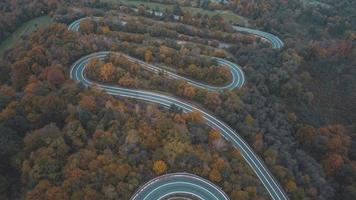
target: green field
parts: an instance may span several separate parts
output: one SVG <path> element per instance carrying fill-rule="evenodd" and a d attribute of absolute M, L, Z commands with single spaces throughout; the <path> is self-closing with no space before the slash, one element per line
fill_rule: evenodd
<path fill-rule="evenodd" d="M 311 6 L 320 6 L 326 8 L 331 8 L 331 7 L 330 5 L 317 0 L 300 0 L 303 4 Z"/>
<path fill-rule="evenodd" d="M 41 17 L 35 18 L 22 24 L 16 31 L 2 42 L 1 41 L 0 48 L 0 56 L 4 54 L 3 53 L 14 45 L 16 41 L 18 41 L 23 36 L 34 31 L 39 27 L 43 27 L 48 26 L 51 22 L 52 24 L 52 18 L 48 16 L 45 16 Z"/>
<path fill-rule="evenodd" d="M 248 20 L 245 18 L 241 16 L 237 15 L 230 11 L 225 11 L 219 10 L 213 11 L 205 10 L 201 8 L 191 7 L 181 7 L 183 11 L 188 11 L 193 14 L 198 12 L 205 15 L 206 14 L 210 16 L 214 15 L 219 14 L 224 17 L 224 19 L 232 22 L 233 23 L 243 25 L 248 25 Z M 140 0 L 102 0 L 102 2 L 106 2 L 113 3 L 121 2 L 122 4 L 130 6 L 130 5 L 137 6 L 141 4 L 142 4 L 150 8 L 150 9 L 154 9 L 158 8 L 159 10 L 163 11 L 166 9 L 172 10 L 173 9 L 173 5 L 171 5 L 163 4 Z"/>

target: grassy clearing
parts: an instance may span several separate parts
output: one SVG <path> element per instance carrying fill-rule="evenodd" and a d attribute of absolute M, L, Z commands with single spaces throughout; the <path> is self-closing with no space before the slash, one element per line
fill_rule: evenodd
<path fill-rule="evenodd" d="M 320 6 L 326 8 L 331 8 L 331 6 L 329 4 L 321 2 L 322 1 L 314 0 L 300 0 L 303 4 L 311 6 Z"/>
<path fill-rule="evenodd" d="M 189 7 L 181 7 L 184 11 L 188 11 L 193 14 L 198 12 L 204 15 L 206 14 L 209 16 L 219 14 L 224 17 L 224 19 L 232 22 L 233 23 L 243 25 L 248 25 L 248 20 L 245 18 L 241 16 L 237 15 L 230 11 L 225 11 L 219 10 L 213 11 L 205 10 L 201 8 Z M 141 0 L 102 0 L 102 2 L 116 3 L 120 2 L 125 5 L 132 6 L 137 6 L 141 4 L 142 4 L 152 9 L 156 9 L 157 8 L 162 11 L 166 9 L 171 10 L 173 9 L 173 5 L 170 5 L 157 3 Z"/>
<path fill-rule="evenodd" d="M 41 17 L 35 18 L 22 24 L 16 31 L 2 42 L 1 41 L 0 48 L 0 56 L 4 54 L 3 53 L 14 45 L 17 41 L 21 39 L 21 37 L 34 31 L 38 28 L 47 26 L 53 22 L 52 18 L 48 16 L 45 16 Z"/>

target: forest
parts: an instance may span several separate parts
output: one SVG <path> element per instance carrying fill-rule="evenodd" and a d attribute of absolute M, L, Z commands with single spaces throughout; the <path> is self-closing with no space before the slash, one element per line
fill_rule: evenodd
<path fill-rule="evenodd" d="M 198 112 L 184 113 L 173 105 L 168 110 L 158 105 L 110 95 L 94 86 L 88 88 L 70 79 L 70 66 L 81 57 L 97 51 L 117 52 L 102 60 L 91 60 L 85 72 L 88 78 L 97 82 L 164 93 L 193 102 L 219 117 L 239 133 L 262 159 L 285 190 L 290 199 L 350 200 L 356 199 L 356 47 L 356 22 L 352 17 L 356 11 L 356 2 L 347 0 L 333 1 L 326 0 L 319 4 L 309 4 L 299 0 L 266 0 L 256 1 L 232 0 L 225 4 L 202 1 L 151 1 L 174 4 L 175 10 L 161 10 L 166 14 L 159 17 L 146 12 L 150 9 L 144 6 L 137 7 L 138 12 L 117 2 L 110 3 L 93 0 L 68 1 L 60 0 L 44 1 L 40 0 L 0 1 L 0 41 L 10 35 L 21 24 L 35 17 L 49 15 L 55 20 L 49 28 L 41 28 L 19 41 L 0 58 L 0 199 L 52 200 L 79 199 L 129 199 L 140 186 L 155 177 L 167 173 L 186 171 L 201 176 L 213 182 L 223 189 L 231 199 L 270 199 L 268 193 L 237 150 L 232 147 L 220 134 L 206 124 Z M 189 85 L 186 81 L 170 79 L 163 73 L 153 74 L 122 55 L 127 55 L 201 82 L 219 86 L 229 83 L 231 76 L 229 70 L 218 64 L 208 56 L 223 57 L 241 66 L 247 78 L 246 86 L 231 91 L 211 92 Z M 218 15 L 210 17 L 199 13 L 182 12 L 180 6 L 197 6 L 210 10 L 229 10 L 248 19 L 250 26 L 279 35 L 285 41 L 285 46 L 280 52 L 270 48 L 266 42 L 254 36 L 234 32 L 229 21 Z M 78 32 L 69 31 L 67 25 L 81 17 L 101 16 L 100 20 L 90 19 L 82 22 Z M 182 16 L 177 22 L 172 15 L 178 13 Z"/>

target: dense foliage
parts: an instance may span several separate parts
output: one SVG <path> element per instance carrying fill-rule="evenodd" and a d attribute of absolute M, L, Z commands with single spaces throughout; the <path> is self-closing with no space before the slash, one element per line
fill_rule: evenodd
<path fill-rule="evenodd" d="M 327 1 L 316 4 L 310 4 L 300 0 L 245 1 L 235 0 L 227 4 L 207 3 L 200 1 L 178 1 L 185 6 L 202 6 L 208 9 L 228 9 L 251 19 L 249 24 L 280 35 L 287 45 L 280 51 L 271 49 L 262 40 L 233 32 L 229 23 L 219 16 L 210 17 L 180 11 L 177 5 L 174 12 L 183 15 L 179 22 L 175 21 L 171 12 L 161 17 L 155 17 L 146 12 L 147 8 L 140 6 L 137 13 L 127 8 L 96 1 L 74 1 L 67 5 L 58 1 L 29 1 L 32 8 L 56 11 L 52 14 L 58 23 L 68 23 L 83 16 L 104 16 L 103 20 L 83 22 L 79 33 L 68 31 L 66 25 L 58 24 L 38 31 L 6 53 L 0 63 L 0 198 L 47 199 L 127 199 L 141 185 L 155 176 L 169 172 L 188 171 L 212 180 L 226 191 L 232 199 L 267 199 L 268 195 L 238 153 L 213 130 L 207 127 L 197 113 L 183 114 L 173 106 L 168 110 L 152 105 L 112 97 L 94 88 L 84 88 L 69 79 L 69 69 L 71 64 L 82 56 L 96 51 L 109 50 L 126 54 L 151 63 L 163 65 L 174 71 L 211 84 L 222 84 L 228 81 L 229 75 L 225 70 L 217 71 L 216 64 L 203 56 L 210 55 L 225 57 L 242 66 L 247 78 L 247 85 L 240 89 L 218 93 L 212 93 L 193 87 L 182 81 L 169 80 L 164 74 L 154 75 L 119 55 L 112 55 L 104 61 L 93 60 L 85 73 L 93 80 L 129 87 L 167 92 L 195 102 L 217 115 L 241 134 L 261 157 L 292 199 L 356 199 L 356 169 L 355 115 L 356 75 L 355 20 L 351 19 L 356 7 L 354 1 Z M 25 4 L 5 2 L 0 4 L 1 16 L 20 16 L 23 12 L 9 12 L 20 9 Z M 1 39 L 14 30 L 0 20 Z M 128 23 L 124 27 L 119 20 L 124 20 Z"/>

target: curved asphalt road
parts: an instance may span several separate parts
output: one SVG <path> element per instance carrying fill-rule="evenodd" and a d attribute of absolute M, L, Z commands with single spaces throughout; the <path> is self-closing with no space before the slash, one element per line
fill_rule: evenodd
<path fill-rule="evenodd" d="M 237 26 L 233 26 L 233 29 L 238 32 L 246 33 L 254 35 L 258 37 L 260 37 L 266 40 L 270 43 L 271 43 L 273 49 L 279 49 L 283 48 L 284 44 L 282 40 L 278 37 L 270 33 L 265 32 L 258 30 L 248 28 L 244 27 Z"/>
<path fill-rule="evenodd" d="M 85 21 L 86 20 L 91 20 L 98 21 L 104 18 L 102 17 L 83 17 L 85 18 L 81 18 L 71 23 L 68 27 L 69 30 L 75 31 L 79 31 L 80 26 L 81 22 Z M 124 25 L 127 23 L 125 22 L 120 22 Z"/>
<path fill-rule="evenodd" d="M 172 174 L 164 175 L 156 178 L 150 181 L 143 186 L 132 196 L 131 200 L 158 200 L 163 199 L 176 194 L 184 194 L 189 196 L 193 196 L 203 200 L 229 200 L 228 196 L 221 190 L 209 181 L 195 175 L 186 173 L 174 173 Z"/>
<path fill-rule="evenodd" d="M 271 44 L 272 48 L 275 49 L 280 49 L 284 47 L 284 44 L 282 40 L 278 37 L 270 33 L 265 32 L 258 30 L 253 29 L 245 27 L 237 26 L 233 25 L 235 26 L 232 26 L 235 31 L 243 33 L 251 34 L 264 39 Z M 83 17 L 85 18 L 81 18 L 73 22 L 69 25 L 69 30 L 78 31 L 80 27 L 80 23 L 83 21 L 88 20 L 97 20 L 104 19 L 101 17 Z M 163 14 L 159 12 L 155 12 L 155 14 L 160 15 L 162 15 Z M 127 22 L 121 21 L 123 22 L 121 22 L 124 26 Z"/>
<path fill-rule="evenodd" d="M 271 174 L 267 168 L 246 142 L 231 128 L 222 121 L 205 111 L 193 105 L 171 96 L 164 95 L 157 93 L 140 90 L 117 87 L 104 84 L 98 84 L 87 79 L 84 75 L 84 71 L 87 64 L 94 58 L 104 59 L 110 52 L 97 52 L 81 58 L 72 65 L 70 74 L 71 78 L 81 83 L 86 86 L 90 86 L 95 84 L 104 90 L 109 94 L 117 96 L 127 97 L 150 102 L 157 103 L 164 106 L 169 107 L 174 104 L 180 108 L 185 112 L 197 111 L 201 113 L 208 125 L 220 132 L 225 139 L 231 142 L 234 147 L 238 149 L 246 161 L 253 170 L 268 192 L 273 200 L 287 200 L 288 198 L 282 187 L 278 183 Z M 229 199 L 220 188 L 213 184 L 199 177 L 189 174 L 169 174 L 163 177 L 159 177 L 149 182 L 140 188 L 132 198 L 132 200 L 155 200 L 166 197 L 172 194 L 182 193 L 192 195 L 202 199 L 210 200 L 223 199 Z M 188 81 L 190 84 L 210 90 L 234 89 L 243 85 L 244 81 L 244 76 L 240 68 L 235 64 L 220 58 L 214 58 L 221 64 L 229 67 L 233 76 L 233 80 L 228 86 L 220 87 L 213 87 L 182 77 L 170 72 L 167 74 L 172 78 L 178 78 Z M 277 37 L 271 34 L 251 29 L 247 29 L 242 27 L 238 27 L 234 30 L 254 34 L 266 39 L 271 43 L 273 48 L 283 48 L 283 42 Z M 154 72 L 161 69 L 126 55 L 126 57 L 148 69 Z M 69 25 L 69 30 L 78 31 L 82 19 Z M 223 196 L 216 196 L 218 194 Z"/>

